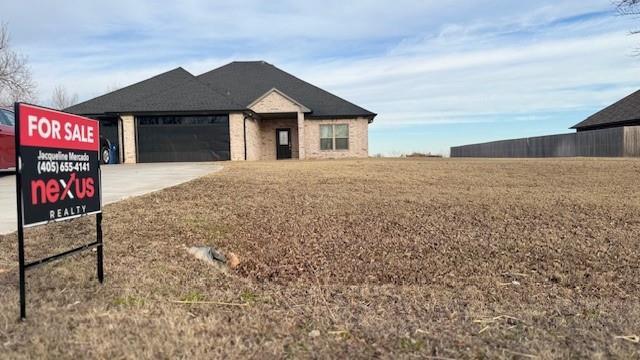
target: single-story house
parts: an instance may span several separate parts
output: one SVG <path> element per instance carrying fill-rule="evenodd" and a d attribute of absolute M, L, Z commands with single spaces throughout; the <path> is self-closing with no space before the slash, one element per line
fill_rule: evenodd
<path fill-rule="evenodd" d="M 126 163 L 180 161 L 305 159 L 358 157 L 368 157 L 368 125 L 375 119 L 376 114 L 304 81 L 264 61 L 233 62 L 195 77 L 181 67 L 70 107 L 64 111 L 98 119 L 101 124 L 101 134 L 115 144 L 120 162 Z"/>
<path fill-rule="evenodd" d="M 632 94 L 594 114 L 572 127 L 576 132 L 572 133 L 504 140 L 475 144 L 451 147 L 451 157 L 494 157 L 499 158 L 510 157 L 514 158 L 567 157 L 640 157 L 640 90 Z"/>

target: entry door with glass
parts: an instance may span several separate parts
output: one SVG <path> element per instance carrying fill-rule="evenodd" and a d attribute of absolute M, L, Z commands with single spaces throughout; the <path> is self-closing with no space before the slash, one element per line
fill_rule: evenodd
<path fill-rule="evenodd" d="M 276 132 L 277 159 L 291 159 L 292 157 L 291 131 L 292 129 L 277 129 Z"/>

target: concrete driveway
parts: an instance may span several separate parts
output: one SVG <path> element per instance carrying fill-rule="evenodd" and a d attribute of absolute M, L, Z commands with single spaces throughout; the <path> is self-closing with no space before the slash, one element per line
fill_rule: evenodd
<path fill-rule="evenodd" d="M 126 198 L 141 195 L 177 185 L 214 172 L 221 170 L 222 166 L 215 163 L 154 163 L 150 164 L 120 165 L 102 166 L 102 191 L 103 205 L 119 201 Z M 0 179 L 0 235 L 17 231 L 17 221 L 15 187 L 15 176 L 1 174 Z"/>

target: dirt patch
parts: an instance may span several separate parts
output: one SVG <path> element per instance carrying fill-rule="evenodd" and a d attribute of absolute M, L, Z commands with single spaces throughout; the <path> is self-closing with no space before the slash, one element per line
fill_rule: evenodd
<path fill-rule="evenodd" d="M 0 238 L 0 308 L 0 349 L 11 357 L 266 357 L 507 357 L 634 357 L 640 352 L 640 345 L 628 340 L 640 332 L 638 246 L 640 231 L 640 160 L 391 160 L 362 160 L 228 164 L 221 173 L 153 194 L 108 206 L 105 213 L 106 286 L 98 286 L 93 273 L 94 258 L 87 254 L 29 273 L 29 322 L 17 324 L 17 285 L 15 235 Z M 27 256 L 33 259 L 86 241 L 91 235 L 92 223 L 87 219 L 66 223 L 28 231 Z M 241 259 L 238 268 L 226 274 L 203 265 L 184 251 L 185 246 L 205 245 L 236 253 Z"/>

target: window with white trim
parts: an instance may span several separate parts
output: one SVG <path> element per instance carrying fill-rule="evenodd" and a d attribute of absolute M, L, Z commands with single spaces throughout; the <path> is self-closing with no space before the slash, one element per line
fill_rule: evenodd
<path fill-rule="evenodd" d="M 320 125 L 320 150 L 348 150 L 349 142 L 349 129 L 348 124 L 337 124 L 333 125 Z"/>

